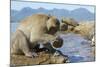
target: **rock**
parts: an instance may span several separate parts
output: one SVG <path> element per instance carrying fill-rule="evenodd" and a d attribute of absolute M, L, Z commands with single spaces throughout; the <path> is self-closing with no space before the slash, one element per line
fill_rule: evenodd
<path fill-rule="evenodd" d="M 65 23 L 61 23 L 60 26 L 60 31 L 67 31 L 68 27 L 69 26 Z"/>
<path fill-rule="evenodd" d="M 79 26 L 77 26 L 75 27 L 73 32 L 77 34 L 79 34 L 84 38 L 90 42 L 90 46 L 92 47 L 95 46 L 95 25 L 93 21 L 86 21 L 84 22 L 80 22 Z"/>
<path fill-rule="evenodd" d="M 91 46 L 95 46 L 95 37 L 94 35 L 91 41 L 92 42 Z"/>
<path fill-rule="evenodd" d="M 80 22 L 79 26 L 77 26 L 75 27 L 73 32 L 77 34 L 79 34 L 85 38 L 85 39 L 92 40 L 92 38 L 95 34 L 95 30 L 94 23 L 87 21 L 89 22 Z"/>
<path fill-rule="evenodd" d="M 79 25 L 77 21 L 72 18 L 63 18 L 61 23 L 60 26 L 60 30 L 62 31 L 66 31 L 71 32 L 75 29 L 73 28 Z"/>
<path fill-rule="evenodd" d="M 68 57 L 66 57 L 60 54 L 61 55 L 57 55 L 51 54 L 43 51 L 38 53 L 38 57 L 30 58 L 23 55 L 11 55 L 11 66 L 12 66 L 16 65 L 14 66 L 27 65 L 34 65 L 47 64 L 59 64 L 64 63 L 68 61 Z"/>
<path fill-rule="evenodd" d="M 74 27 L 79 25 L 77 21 L 72 18 L 64 18 L 63 17 L 62 22 L 67 24 L 71 26 L 75 26 Z"/>

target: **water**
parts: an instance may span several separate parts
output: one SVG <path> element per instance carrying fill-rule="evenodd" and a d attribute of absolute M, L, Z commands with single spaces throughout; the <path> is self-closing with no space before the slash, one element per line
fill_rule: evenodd
<path fill-rule="evenodd" d="M 19 23 L 15 22 L 12 22 L 10 25 L 11 33 L 15 32 L 17 27 L 18 27 Z"/>
<path fill-rule="evenodd" d="M 81 62 L 92 61 L 96 60 L 94 59 L 93 50 L 93 49 L 90 45 L 92 44 L 90 42 L 86 40 L 82 37 L 79 35 L 74 34 L 72 33 L 68 33 L 70 34 L 65 35 L 67 34 L 62 34 L 61 37 L 62 37 L 64 41 L 64 45 L 58 50 L 61 50 L 63 53 L 64 54 L 69 56 L 71 62 Z"/>
<path fill-rule="evenodd" d="M 94 61 L 95 59 L 93 52 L 93 49 L 90 45 L 89 41 L 85 40 L 84 38 L 79 35 L 73 34 L 74 33 L 71 33 L 67 34 L 61 34 L 61 38 L 62 37 L 64 41 L 64 45 L 60 48 L 57 50 L 59 50 L 64 54 L 69 56 L 69 60 L 74 63 L 75 62 L 83 62 Z M 15 32 L 16 29 L 19 24 L 17 23 L 11 23 L 11 33 Z"/>

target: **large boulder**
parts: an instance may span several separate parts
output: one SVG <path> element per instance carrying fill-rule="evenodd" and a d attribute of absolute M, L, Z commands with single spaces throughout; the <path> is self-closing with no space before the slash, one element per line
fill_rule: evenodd
<path fill-rule="evenodd" d="M 60 29 L 62 31 L 69 31 L 69 32 L 73 30 L 74 28 L 75 27 L 79 25 L 77 21 L 71 18 L 64 18 L 61 20 Z"/>
<path fill-rule="evenodd" d="M 94 22 L 90 22 L 89 21 L 85 22 L 80 22 L 79 26 L 76 26 L 74 29 L 74 33 L 80 34 L 82 36 L 86 39 L 91 40 L 92 40 L 92 39 L 95 34 L 95 26 Z"/>
<path fill-rule="evenodd" d="M 77 21 L 72 18 L 64 18 L 63 17 L 62 22 L 67 24 L 71 26 L 75 26 L 74 27 L 79 25 Z"/>
<path fill-rule="evenodd" d="M 62 23 L 61 21 L 60 27 L 60 31 L 67 31 L 68 29 L 68 25 L 66 23 Z"/>

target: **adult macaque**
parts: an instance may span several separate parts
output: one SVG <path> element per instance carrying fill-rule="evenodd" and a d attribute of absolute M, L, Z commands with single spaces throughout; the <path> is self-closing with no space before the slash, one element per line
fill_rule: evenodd
<path fill-rule="evenodd" d="M 29 57 L 37 56 L 37 54 L 33 51 L 35 46 L 39 45 L 38 44 L 42 45 L 39 43 L 42 43 L 44 47 L 46 47 L 52 52 L 56 51 L 55 50 L 51 45 L 50 42 L 53 42 L 58 39 L 59 41 L 59 37 L 58 37 L 55 35 L 58 30 L 59 30 L 59 26 L 60 24 L 58 19 L 53 16 L 49 16 L 44 14 L 35 14 L 33 15 L 28 17 L 21 21 L 19 26 L 14 34 L 12 39 L 11 42 L 11 53 L 13 54 L 17 54 L 21 53 L 22 55 L 22 53 Z M 58 46 L 61 45 L 63 44 L 58 44 Z"/>

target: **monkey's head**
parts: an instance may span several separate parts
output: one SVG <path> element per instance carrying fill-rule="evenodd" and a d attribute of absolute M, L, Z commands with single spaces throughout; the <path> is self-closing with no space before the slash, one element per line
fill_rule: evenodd
<path fill-rule="evenodd" d="M 54 35 L 59 29 L 60 25 L 60 24 L 59 20 L 55 17 L 51 16 L 51 18 L 50 16 L 47 22 L 47 24 L 48 34 Z"/>

